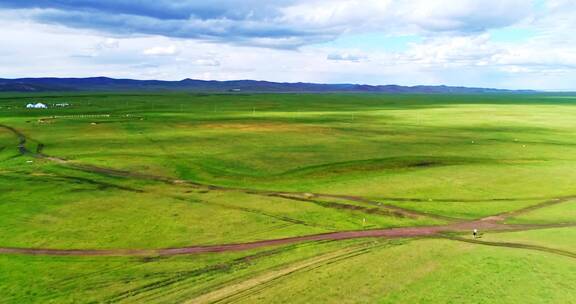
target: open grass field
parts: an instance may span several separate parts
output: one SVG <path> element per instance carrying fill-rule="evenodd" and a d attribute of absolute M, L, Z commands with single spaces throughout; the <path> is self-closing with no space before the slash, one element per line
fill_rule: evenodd
<path fill-rule="evenodd" d="M 0 303 L 495 303 L 575 303 L 576 291 L 571 285 L 576 276 L 576 98 L 543 94 L 521 95 L 238 94 L 138 93 L 5 94 L 0 94 Z M 27 110 L 24 105 L 35 100 L 49 104 L 70 103 L 71 107 Z M 473 228 L 480 229 L 481 238 L 471 238 Z"/>

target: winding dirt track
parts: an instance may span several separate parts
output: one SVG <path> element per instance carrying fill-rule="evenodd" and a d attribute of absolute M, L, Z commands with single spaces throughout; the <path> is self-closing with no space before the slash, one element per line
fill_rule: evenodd
<path fill-rule="evenodd" d="M 11 127 L 0 124 L 0 128 L 8 130 L 19 138 L 18 149 L 20 154 L 51 161 L 86 172 L 116 176 L 153 180 L 173 184 L 181 184 L 210 190 L 237 191 L 253 194 L 282 197 L 289 199 L 312 201 L 312 198 L 339 199 L 365 203 L 387 209 L 398 216 L 417 217 L 429 217 L 452 221 L 451 224 L 435 226 L 407 227 L 384 229 L 335 232 L 244 243 L 196 246 L 177 248 L 148 249 L 67 249 L 29 248 L 20 248 L 0 247 L 0 254 L 50 255 L 57 256 L 164 256 L 239 251 L 303 242 L 316 241 L 382 237 L 391 238 L 407 238 L 437 236 L 442 236 L 446 233 L 470 231 L 475 228 L 485 231 L 515 231 L 559 227 L 575 226 L 576 224 L 542 225 L 511 225 L 502 223 L 506 218 L 575 199 L 576 196 L 572 196 L 553 198 L 542 203 L 522 209 L 485 218 L 480 220 L 466 221 L 405 209 L 399 207 L 387 205 L 357 196 L 312 193 L 278 192 L 238 188 L 229 188 L 220 186 L 208 185 L 164 177 L 74 163 L 62 158 L 49 156 L 38 151 L 34 153 L 26 148 L 27 138 L 23 133 Z"/>
<path fill-rule="evenodd" d="M 469 231 L 472 227 L 488 231 L 522 230 L 542 228 L 542 226 L 514 225 L 509 225 L 499 224 L 493 221 L 472 221 L 470 222 L 439 226 L 409 227 L 385 229 L 335 232 L 278 239 L 258 241 L 246 243 L 194 246 L 178 248 L 152 249 L 105 249 L 101 250 L 81 249 L 53 249 L 31 248 L 0 248 L 0 253 L 9 254 L 46 255 L 69 256 L 142 256 L 157 255 L 166 256 L 188 254 L 194 254 L 239 251 L 254 249 L 263 247 L 283 245 L 302 242 L 330 240 L 343 240 L 347 239 L 381 237 L 397 238 L 423 237 L 437 235 L 443 233 Z"/>

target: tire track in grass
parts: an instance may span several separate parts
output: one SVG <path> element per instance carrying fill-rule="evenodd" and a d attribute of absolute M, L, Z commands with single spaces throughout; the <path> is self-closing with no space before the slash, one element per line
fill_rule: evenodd
<path fill-rule="evenodd" d="M 255 286 L 238 292 L 213 303 L 231 303 L 239 301 L 258 294 L 271 287 L 281 282 L 281 280 L 293 275 L 297 274 L 310 272 L 320 268 L 341 262 L 366 254 L 370 253 L 373 248 L 369 248 L 347 255 L 343 255 L 336 258 L 303 268 L 279 277 L 278 277 Z"/>
<path fill-rule="evenodd" d="M 81 281 L 83 283 L 90 282 L 90 286 L 94 287 L 93 286 L 93 282 L 90 281 L 95 278 L 100 278 L 106 275 L 114 274 L 118 271 L 124 271 L 130 268 L 133 268 L 137 265 L 128 265 L 120 264 L 120 265 L 104 268 L 94 271 L 87 273 L 70 276 L 63 279 L 57 281 L 52 284 L 53 288 L 52 295 L 50 298 L 55 298 L 67 291 L 62 291 L 58 294 L 56 294 L 55 290 L 69 290 L 73 288 L 77 283 Z M 107 283 L 112 284 L 109 280 Z"/>
<path fill-rule="evenodd" d="M 273 214 L 256 209 L 249 208 L 237 206 L 233 206 L 229 205 L 212 202 L 206 202 L 206 204 L 213 205 L 228 209 L 241 211 L 258 215 L 269 217 L 281 221 L 294 224 L 312 227 L 325 229 L 330 231 L 334 231 L 335 229 L 334 227 L 330 227 L 316 224 L 280 215 Z"/>
<path fill-rule="evenodd" d="M 2 124 L 0 124 L 0 128 L 4 128 L 15 134 L 19 140 L 18 148 L 21 155 L 29 155 L 71 165 L 71 167 L 90 173 L 105 173 L 106 175 L 110 175 L 124 177 L 132 177 L 136 176 L 140 178 L 154 180 L 171 183 L 176 183 L 175 180 L 158 176 L 143 174 L 139 174 L 131 172 L 86 165 L 76 164 L 71 164 L 66 160 L 41 154 L 45 144 L 39 143 L 37 148 L 36 153 L 32 153 L 26 148 L 27 138 L 25 135 L 16 129 Z M 267 216 L 286 222 L 308 226 L 321 228 L 331 230 L 335 230 L 332 228 L 326 227 L 282 216 L 277 216 L 252 209 L 239 207 L 235 208 L 227 205 L 217 204 L 221 207 Z M 112 184 L 99 182 L 90 179 L 77 177 L 65 176 L 60 176 L 61 178 L 75 181 L 79 181 L 106 187 L 111 187 L 123 190 L 143 193 L 143 190 L 120 186 Z"/>
<path fill-rule="evenodd" d="M 541 203 L 516 210 L 508 212 L 503 213 L 495 216 L 495 217 L 503 220 L 520 215 L 522 215 L 530 212 L 549 207 L 563 203 L 573 200 L 576 200 L 576 196 L 564 196 L 550 199 Z"/>
<path fill-rule="evenodd" d="M 239 301 L 258 294 L 280 282 L 282 280 L 292 275 L 300 273 L 310 272 L 323 267 L 326 266 L 344 261 L 366 254 L 370 252 L 369 250 L 360 250 L 362 251 L 342 255 L 326 261 L 322 261 L 313 265 L 308 266 L 303 268 L 297 269 L 286 274 L 275 277 L 269 280 L 255 286 L 244 289 L 211 303 L 231 303 Z"/>
<path fill-rule="evenodd" d="M 470 239 L 458 237 L 450 236 L 446 236 L 441 238 L 443 238 L 456 241 L 469 243 L 489 246 L 496 247 L 502 247 L 520 249 L 530 250 L 544 252 L 564 256 L 576 259 L 576 252 L 574 252 L 558 249 L 542 246 L 526 244 L 521 243 L 505 242 L 501 242 L 483 241 L 476 239 Z"/>
<path fill-rule="evenodd" d="M 429 213 L 421 211 L 406 209 L 396 206 L 375 201 L 359 196 L 346 195 L 324 194 L 313 194 L 319 197 L 330 198 L 342 199 L 357 202 L 366 204 L 380 208 L 385 208 L 389 210 L 391 214 L 394 214 L 401 217 L 409 217 L 411 218 L 426 217 L 446 221 L 462 221 L 462 219 L 459 219 L 436 214 Z"/>
<path fill-rule="evenodd" d="M 200 200 L 194 202 L 202 203 L 208 205 L 213 205 L 225 209 L 233 210 L 272 218 L 281 221 L 285 223 L 286 227 L 290 225 L 301 225 L 309 227 L 320 228 L 330 231 L 336 230 L 332 227 L 320 225 L 300 220 L 285 216 L 273 214 L 256 209 L 217 203 L 210 201 Z M 192 202 L 185 198 L 177 196 L 167 196 L 173 199 L 182 201 L 187 202 Z M 279 228 L 270 228 L 272 229 L 258 231 L 254 234 L 259 234 L 266 231 L 271 231 Z"/>
<path fill-rule="evenodd" d="M 207 292 L 206 290 L 212 290 L 223 284 L 226 284 L 240 280 L 251 275 L 252 274 L 245 274 L 238 277 L 234 277 L 223 282 L 220 282 L 215 285 L 213 284 L 202 289 L 203 290 L 189 291 L 199 284 L 208 284 L 215 279 L 213 276 L 192 278 L 189 280 L 184 280 L 174 284 L 169 288 L 151 290 L 150 292 L 143 294 L 136 300 L 151 303 L 165 301 L 169 298 L 171 302 L 179 302 L 187 300 L 192 296 L 197 296 Z M 264 252 L 253 255 L 247 258 L 245 262 L 236 265 L 233 267 L 241 267 L 243 269 L 252 265 L 251 263 L 258 260 L 263 257 L 267 257 L 288 252 L 293 249 L 298 249 L 306 247 L 312 247 L 318 245 L 327 243 L 332 241 L 321 241 L 307 244 L 296 244 L 274 249 L 268 252 Z M 244 259 L 243 257 L 236 260 Z M 225 270 L 229 271 L 230 269 Z"/>
<path fill-rule="evenodd" d="M 142 295 L 138 300 L 145 300 L 148 302 L 153 298 L 162 297 L 179 292 L 182 289 L 186 289 L 191 284 L 195 284 L 203 280 L 201 276 L 222 272 L 230 271 L 232 268 L 244 265 L 248 265 L 253 262 L 263 258 L 274 256 L 298 248 L 313 246 L 326 242 L 316 242 L 307 244 L 297 244 L 289 245 L 284 247 L 271 249 L 231 260 L 231 261 L 187 271 L 180 271 L 167 274 L 168 277 L 151 283 L 146 284 L 136 288 L 121 292 L 105 299 L 104 302 L 116 302 Z M 179 288 L 175 285 L 186 283 L 185 287 Z M 168 290 L 167 287 L 175 287 Z M 206 279 L 211 280 L 211 278 Z"/>
<path fill-rule="evenodd" d="M 64 159 L 47 155 L 40 153 L 31 153 L 26 147 L 27 137 L 21 132 L 16 129 L 6 125 L 0 124 L 0 127 L 8 130 L 15 134 L 19 140 L 19 150 L 22 155 L 29 155 L 33 157 L 49 160 L 74 169 L 86 172 L 110 176 L 129 178 L 135 178 L 156 181 L 171 184 L 179 184 L 201 189 L 225 191 L 238 191 L 249 194 L 272 196 L 280 196 L 287 199 L 314 202 L 302 197 L 309 193 L 271 191 L 211 185 L 159 176 L 128 171 L 82 164 L 74 163 Z M 435 214 L 406 209 L 396 206 L 374 201 L 358 196 L 330 194 L 312 193 L 312 195 L 322 198 L 333 198 L 347 200 L 371 205 L 380 208 L 384 208 L 389 210 L 391 216 L 418 217 L 426 217 L 448 221 L 460 221 L 462 220 Z M 429 200 L 410 198 L 390 198 L 391 200 L 400 201 L 427 201 Z M 504 198 L 498 198 L 493 201 L 507 201 L 512 199 Z M 434 200 L 441 202 L 454 200 Z M 550 200 L 553 201 L 558 199 L 556 197 Z M 340 207 L 342 206 L 330 205 L 333 207 Z M 576 196 L 572 196 L 571 199 L 576 198 Z M 528 211 L 535 210 L 530 208 Z"/>
<path fill-rule="evenodd" d="M 514 231 L 540 228 L 545 226 L 501 224 L 493 221 L 481 220 L 453 224 L 432 226 L 403 227 L 383 229 L 340 231 L 284 238 L 264 240 L 244 243 L 234 243 L 228 244 L 195 246 L 175 248 L 153 249 L 61 249 L 0 247 L 0 254 L 52 255 L 57 256 L 167 256 L 242 251 L 267 247 L 315 241 L 338 240 L 343 240 L 363 238 L 408 238 L 434 236 L 442 233 L 471 231 L 474 227 L 486 231 Z"/>
<path fill-rule="evenodd" d="M 27 148 L 26 149 L 27 138 L 25 135 L 18 130 L 12 127 L 2 124 L 0 124 L 0 128 L 3 128 L 11 132 L 17 137 L 18 141 L 17 148 L 20 155 L 24 155 L 29 154 L 29 152 Z"/>
<path fill-rule="evenodd" d="M 508 217 L 550 206 L 576 198 L 576 196 L 555 198 L 537 205 L 518 210 L 489 217 L 476 221 L 461 221 L 446 225 L 436 226 L 405 227 L 399 228 L 336 232 L 254 242 L 205 246 L 195 246 L 180 248 L 152 249 L 110 249 L 106 250 L 84 249 L 73 249 L 69 250 L 36 248 L 0 248 L 0 253 L 12 254 L 46 255 L 109 256 L 121 255 L 128 256 L 170 255 L 224 252 L 246 250 L 269 246 L 274 246 L 299 242 L 326 240 L 339 240 L 356 238 L 385 237 L 391 238 L 398 237 L 416 237 L 436 235 L 445 232 L 454 232 L 478 228 L 486 230 L 512 230 L 531 229 L 535 225 L 508 225 L 500 223 Z M 277 194 L 286 195 L 306 196 L 307 193 L 278 192 L 237 188 L 231 188 L 204 184 L 158 176 L 81 164 L 73 163 L 65 159 L 39 154 L 32 153 L 26 149 L 26 136 L 14 128 L 0 124 L 0 127 L 7 129 L 15 134 L 19 139 L 18 147 L 21 154 L 51 161 L 79 170 L 91 173 L 107 175 L 151 180 L 174 184 L 181 184 L 202 189 L 228 191 L 239 191 L 250 194 L 264 195 L 268 196 Z M 357 196 L 322 194 L 311 194 L 316 197 L 335 198 L 371 204 L 382 204 Z M 437 216 L 413 211 L 393 206 L 386 207 L 402 214 L 414 216 Z"/>
<path fill-rule="evenodd" d="M 177 284 L 188 280 L 192 280 L 204 275 L 208 275 L 228 270 L 233 266 L 232 264 L 228 265 L 224 264 L 218 264 L 186 272 L 188 273 L 181 273 L 148 283 L 133 289 L 128 290 L 120 293 L 104 300 L 101 302 L 108 303 L 112 303 L 119 302 L 126 299 L 137 297 L 142 294 L 149 293 L 158 290 L 163 290 Z"/>
<path fill-rule="evenodd" d="M 228 302 L 237 297 L 242 297 L 245 293 L 249 294 L 260 290 L 257 288 L 265 288 L 270 283 L 279 280 L 295 273 L 313 269 L 368 253 L 369 253 L 372 246 L 372 242 L 359 247 L 346 248 L 290 264 L 282 268 L 268 271 L 252 277 L 240 282 L 236 282 L 232 284 L 204 294 L 185 302 L 189 304 L 211 303 Z"/>
<path fill-rule="evenodd" d="M 293 200 L 312 203 L 325 208 L 330 208 L 340 210 L 356 211 L 368 214 L 373 214 L 396 217 L 409 218 L 415 219 L 418 217 L 413 214 L 409 214 L 401 212 L 386 210 L 379 208 L 370 208 L 354 205 L 345 204 L 333 202 L 324 201 L 316 200 L 310 198 L 306 198 L 297 196 L 292 193 L 274 193 L 269 195 L 271 197 L 276 197 L 284 199 Z M 334 198 L 324 195 L 312 194 L 317 197 Z"/>
<path fill-rule="evenodd" d="M 200 183 L 160 176 L 102 167 L 76 163 L 62 158 L 51 156 L 41 153 L 32 153 L 26 147 L 27 137 L 17 129 L 1 124 L 0 127 L 4 128 L 10 131 L 19 138 L 19 150 L 22 155 L 29 155 L 36 158 L 48 160 L 67 167 L 85 172 L 110 176 L 129 178 L 135 178 L 156 181 L 170 184 L 185 185 L 195 188 L 211 190 L 226 191 L 237 191 L 249 194 L 262 195 L 267 196 L 276 194 L 285 195 L 306 195 L 306 193 L 290 192 L 281 192 L 230 187 L 226 187 L 213 185 L 208 185 Z M 394 212 L 390 214 L 402 214 L 406 216 L 429 216 L 429 214 L 424 213 L 401 208 L 396 206 L 392 206 L 376 203 L 377 206 L 389 209 Z M 368 200 L 356 196 L 315 194 L 316 196 L 338 198 L 346 200 L 353 200 L 357 202 L 362 202 L 366 203 Z"/>
<path fill-rule="evenodd" d="M 57 182 L 64 182 L 68 184 L 83 185 L 87 185 L 96 186 L 99 190 L 110 189 L 121 190 L 131 192 L 140 193 L 144 193 L 145 191 L 140 189 L 124 186 L 83 177 L 59 174 L 60 173 L 52 174 L 36 175 L 32 177 L 26 177 L 30 175 L 30 172 L 20 171 L 10 171 L 13 173 L 20 174 L 20 176 L 10 175 L 5 175 L 5 177 L 13 180 L 18 179 L 26 181 L 35 181 L 39 180 L 41 181 L 54 183 Z"/>
<path fill-rule="evenodd" d="M 247 261 L 269 255 L 274 255 L 277 251 L 277 249 L 262 253 L 240 258 L 227 263 L 221 263 L 188 271 L 178 272 L 166 278 L 142 285 L 136 288 L 121 292 L 104 300 L 105 303 L 117 302 L 156 290 L 160 290 L 173 285 L 205 275 L 229 270 L 233 267 L 246 262 Z"/>

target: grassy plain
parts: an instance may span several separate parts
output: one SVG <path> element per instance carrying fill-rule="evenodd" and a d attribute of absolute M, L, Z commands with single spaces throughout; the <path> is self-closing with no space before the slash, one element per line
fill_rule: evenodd
<path fill-rule="evenodd" d="M 569 303 L 576 293 L 567 283 L 576 279 L 576 249 L 571 245 L 574 235 L 576 191 L 576 119 L 575 100 L 542 94 L 523 95 L 230 94 L 144 93 L 4 94 L 0 96 L 0 247 L 70 249 L 151 249 L 248 242 L 342 231 L 443 225 L 505 214 L 558 199 L 563 202 L 509 217 L 505 222 L 545 229 L 510 232 L 486 232 L 477 244 L 444 238 L 370 239 L 307 242 L 238 252 L 175 256 L 39 256 L 0 254 L 0 303 L 148 302 L 153 303 L 197 302 L 299 303 Z M 519 243 L 567 251 L 567 256 L 552 251 L 495 246 L 486 243 Z M 70 103 L 72 107 L 26 110 L 23 105 L 29 102 Z M 20 155 L 18 135 L 26 138 L 27 153 Z"/>

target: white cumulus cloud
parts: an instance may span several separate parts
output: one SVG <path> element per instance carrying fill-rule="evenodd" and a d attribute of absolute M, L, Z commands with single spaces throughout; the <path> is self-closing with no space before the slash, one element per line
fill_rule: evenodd
<path fill-rule="evenodd" d="M 171 45 L 169 46 L 159 46 L 150 48 L 143 51 L 144 56 L 145 55 L 154 56 L 170 56 L 178 54 L 178 50 L 175 46 Z"/>

